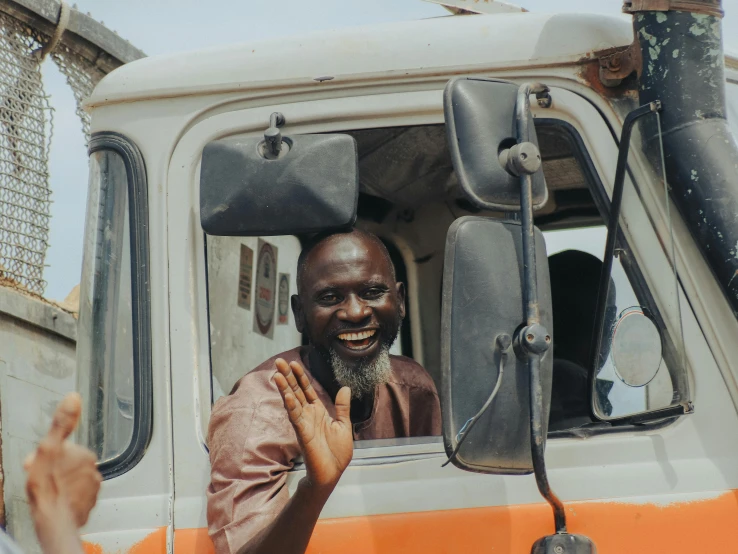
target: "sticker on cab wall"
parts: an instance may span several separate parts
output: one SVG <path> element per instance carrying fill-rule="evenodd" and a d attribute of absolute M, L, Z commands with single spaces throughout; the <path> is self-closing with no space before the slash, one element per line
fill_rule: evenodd
<path fill-rule="evenodd" d="M 240 248 L 239 283 L 238 284 L 238 306 L 247 310 L 251 309 L 252 276 L 253 262 L 253 250 L 245 245 L 241 243 Z"/>
<path fill-rule="evenodd" d="M 257 252 L 257 261 L 255 283 L 254 331 L 269 338 L 273 338 L 277 279 L 277 248 L 259 238 Z"/>
<path fill-rule="evenodd" d="M 279 291 L 277 308 L 278 310 L 278 325 L 286 325 L 288 322 L 288 317 L 290 306 L 289 283 L 289 274 L 281 273 L 279 275 Z"/>

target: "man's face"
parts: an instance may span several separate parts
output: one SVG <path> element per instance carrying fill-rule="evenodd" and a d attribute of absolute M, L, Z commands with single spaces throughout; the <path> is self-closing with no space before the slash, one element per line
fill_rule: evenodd
<path fill-rule="evenodd" d="M 293 296 L 293 309 L 298 330 L 307 334 L 310 341 L 319 351 L 337 356 L 347 368 L 365 367 L 377 359 L 383 349 L 387 350 L 397 336 L 400 324 L 405 315 L 404 287 L 393 278 L 389 262 L 378 243 L 357 233 L 333 235 L 315 247 L 308 256 L 298 296 Z"/>

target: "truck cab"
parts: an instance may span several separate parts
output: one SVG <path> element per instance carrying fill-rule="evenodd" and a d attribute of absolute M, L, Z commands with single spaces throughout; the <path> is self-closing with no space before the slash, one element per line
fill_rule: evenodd
<path fill-rule="evenodd" d="M 549 481 L 564 502 L 570 531 L 587 535 L 601 552 L 714 551 L 729 546 L 738 511 L 738 364 L 738 322 L 725 291 L 672 197 L 663 164 L 651 163 L 639 137 L 660 132 L 657 113 L 637 125 L 629 156 L 611 274 L 608 337 L 592 337 L 623 123 L 639 103 L 639 64 L 623 69 L 638 43 L 630 18 L 572 14 L 503 13 L 491 15 L 456 16 L 339 31 L 148 58 L 121 67 L 102 80 L 86 104 L 91 115 L 90 178 L 79 325 L 78 387 L 86 403 L 79 439 L 97 453 L 105 482 L 84 536 L 89 552 L 214 552 L 207 533 L 206 490 L 210 479 L 207 434 L 211 408 L 242 376 L 268 358 L 302 343 L 289 307 L 303 236 L 212 236 L 203 231 L 200 212 L 202 151 L 216 140 L 262 136 L 274 112 L 284 114 L 283 135 L 342 133 L 356 140 L 360 186 L 355 226 L 374 233 L 385 243 L 407 292 L 407 315 L 392 351 L 419 361 L 441 389 L 444 255 L 449 228 L 463 216 L 505 219 L 502 211 L 479 209 L 463 191 L 449 151 L 443 93 L 450 78 L 469 76 L 547 84 L 552 102 L 531 105 L 548 196 L 533 216 L 546 242 L 553 311 L 553 377 L 546 456 Z M 550 507 L 541 498 L 532 476 L 471 474 L 449 464 L 441 436 L 356 442 L 353 460 L 322 513 L 307 552 L 520 552 L 553 530 Z M 738 122 L 738 60 L 725 58 L 728 119 L 735 133 Z M 659 346 L 622 371 L 620 363 L 646 344 Z M 305 471 L 298 462 L 287 479 L 292 491 Z M 626 325 L 646 316 L 653 326 Z M 608 60 L 620 55 L 617 71 Z"/>

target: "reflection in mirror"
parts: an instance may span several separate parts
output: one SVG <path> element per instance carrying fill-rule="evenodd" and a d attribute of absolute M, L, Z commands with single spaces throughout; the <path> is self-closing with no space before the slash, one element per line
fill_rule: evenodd
<path fill-rule="evenodd" d="M 614 369 L 618 377 L 627 385 L 633 387 L 641 387 L 652 381 L 659 369 L 662 359 L 661 337 L 657 324 L 638 307 L 631 307 L 621 313 L 613 329 L 611 337 L 611 347 Z"/>

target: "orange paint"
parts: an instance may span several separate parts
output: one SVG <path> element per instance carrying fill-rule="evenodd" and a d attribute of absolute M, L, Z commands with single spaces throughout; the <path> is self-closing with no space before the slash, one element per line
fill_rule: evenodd
<path fill-rule="evenodd" d="M 166 545 L 167 531 L 167 527 L 161 527 L 148 535 L 143 539 L 132 546 L 127 552 L 129 554 L 165 554 L 167 550 Z M 84 541 L 82 543 L 85 554 L 105 554 L 101 545 Z"/>
<path fill-rule="evenodd" d="M 82 544 L 85 554 L 104 554 L 101 545 L 96 544 L 83 541 Z"/>
<path fill-rule="evenodd" d="M 130 554 L 165 554 L 167 550 L 167 527 L 161 527 L 146 537 L 141 541 L 133 545 L 128 552 Z"/>
<path fill-rule="evenodd" d="M 468 552 L 486 552 L 502 554 L 528 553 L 537 538 L 553 533 L 553 516 L 547 504 L 493 507 L 330 519 L 319 520 L 308 549 L 307 554 L 372 554 L 415 553 L 460 554 Z M 738 491 L 732 491 L 712 499 L 676 503 L 664 506 L 649 504 L 627 504 L 612 502 L 567 502 L 569 532 L 588 535 L 595 543 L 599 554 L 619 554 L 623 552 L 649 554 L 681 552 L 735 552 L 738 523 Z M 214 554 L 206 529 L 182 529 L 175 532 L 175 554 Z"/>

